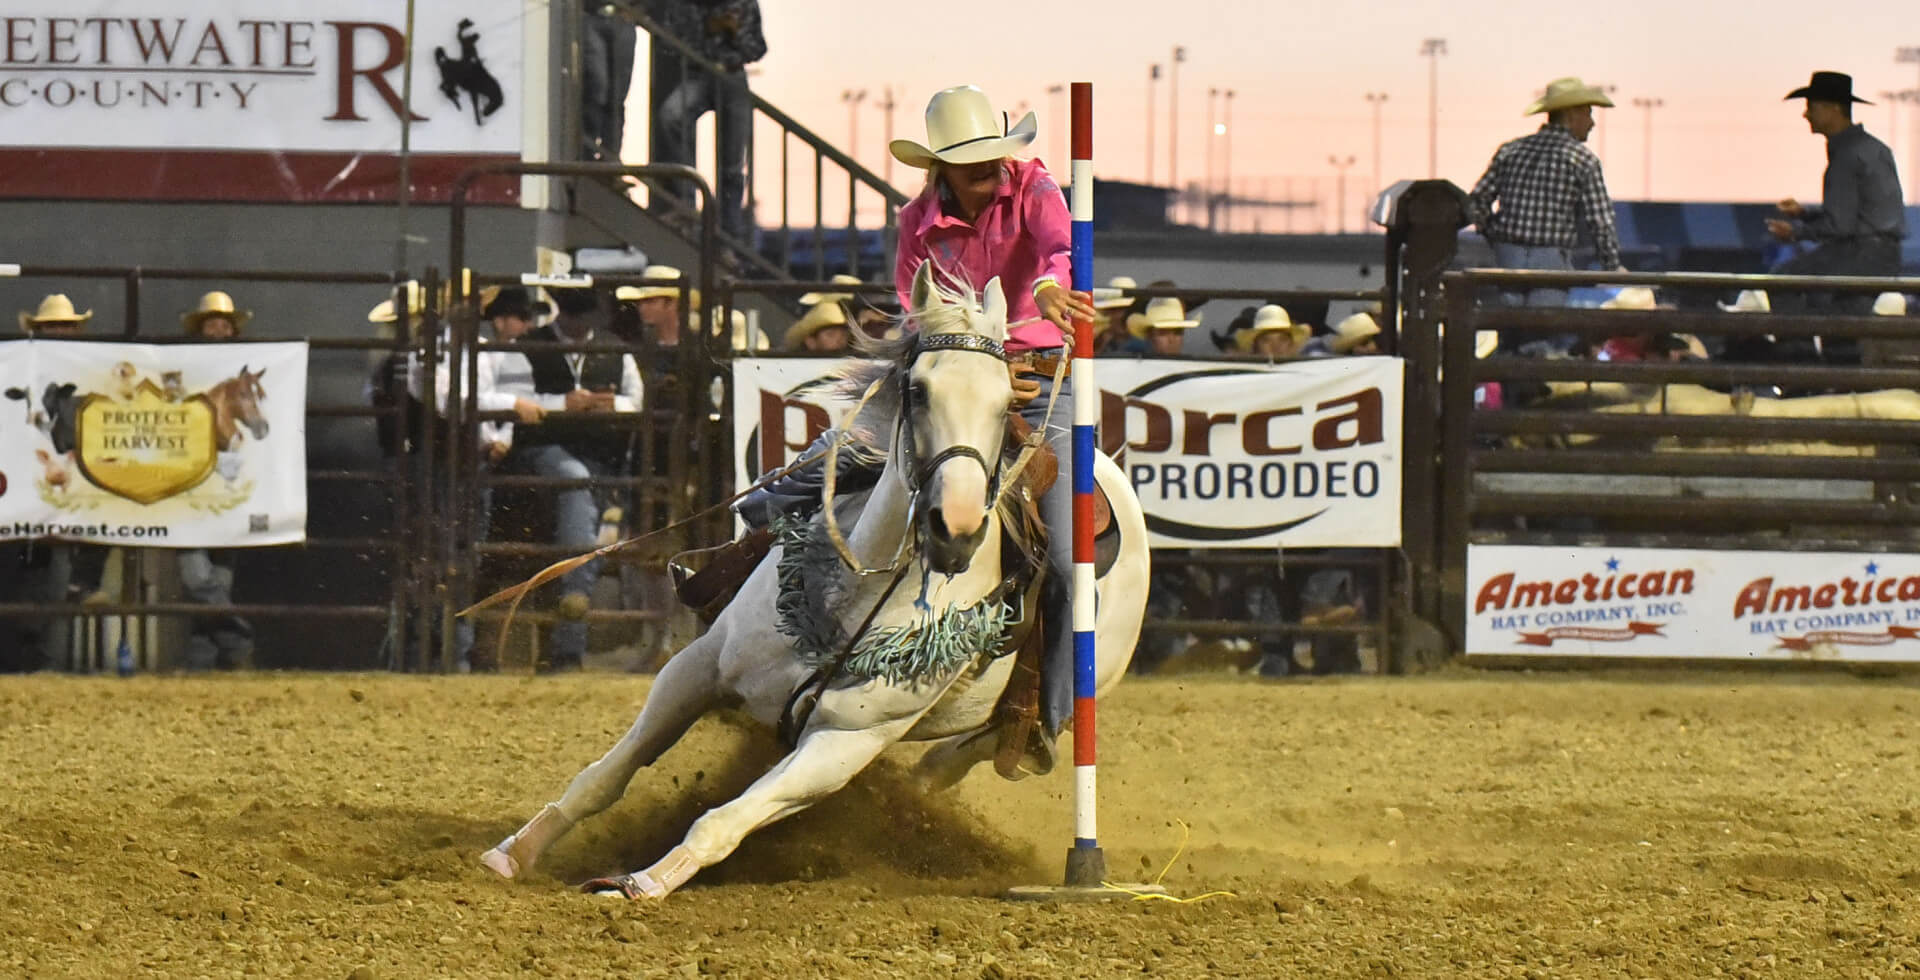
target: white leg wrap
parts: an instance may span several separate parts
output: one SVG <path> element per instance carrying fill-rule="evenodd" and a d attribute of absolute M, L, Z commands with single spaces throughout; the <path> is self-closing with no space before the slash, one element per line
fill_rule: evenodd
<path fill-rule="evenodd" d="M 503 876 L 510 879 L 532 869 L 547 848 L 570 829 L 572 824 L 556 804 L 549 803 L 516 833 L 509 836 L 498 845 L 481 856 L 481 863 Z"/>
<path fill-rule="evenodd" d="M 681 845 L 674 848 L 655 864 L 633 876 L 643 892 L 650 898 L 660 898 L 673 891 L 691 879 L 701 866 L 685 846 Z"/>

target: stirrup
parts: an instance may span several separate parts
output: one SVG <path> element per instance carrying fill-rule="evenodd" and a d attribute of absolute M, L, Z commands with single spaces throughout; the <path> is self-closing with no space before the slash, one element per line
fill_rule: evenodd
<path fill-rule="evenodd" d="M 702 613 L 703 617 L 710 610 L 716 613 L 735 594 L 770 551 L 775 536 L 769 527 L 754 528 L 739 539 L 714 547 L 678 553 L 669 561 L 668 566 L 677 597 L 681 603 Z"/>

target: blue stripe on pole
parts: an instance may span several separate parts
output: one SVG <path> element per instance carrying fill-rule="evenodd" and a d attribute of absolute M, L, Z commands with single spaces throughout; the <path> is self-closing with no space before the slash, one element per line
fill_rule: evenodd
<path fill-rule="evenodd" d="M 1075 658 L 1074 691 L 1076 697 L 1085 698 L 1095 697 L 1097 690 L 1097 683 L 1095 663 L 1095 633 L 1091 631 L 1076 631 L 1073 636 Z"/>
<path fill-rule="evenodd" d="M 1076 494 L 1093 494 L 1095 487 L 1094 461 L 1095 443 L 1095 432 L 1093 426 L 1075 425 L 1072 434 L 1072 492 Z"/>
<path fill-rule="evenodd" d="M 1099 849 L 1097 841 L 1091 839 L 1075 837 L 1073 847 L 1083 849 Z"/>
<path fill-rule="evenodd" d="M 1089 292 L 1093 287 L 1092 261 L 1093 233 L 1092 222 L 1072 222 L 1070 252 L 1072 275 L 1072 289 Z"/>

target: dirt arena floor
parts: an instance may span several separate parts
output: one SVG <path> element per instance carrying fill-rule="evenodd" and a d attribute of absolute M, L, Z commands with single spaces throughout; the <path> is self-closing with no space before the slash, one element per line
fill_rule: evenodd
<path fill-rule="evenodd" d="M 0 976 L 583 977 L 1519 977 L 1887 976 L 1920 973 L 1920 690 L 1912 680 L 1746 674 L 1516 674 L 1454 670 L 1427 677 L 1266 683 L 1221 675 L 1132 680 L 1103 705 L 1102 832 L 1115 877 L 1156 877 L 1179 896 L 1231 892 L 1189 904 L 1135 901 L 1068 907 L 1003 902 L 1002 887 L 1057 880 L 1071 823 L 1068 774 L 1010 785 L 983 768 L 947 798 L 917 799 L 903 777 L 906 748 L 829 802 L 766 832 L 659 906 L 577 895 L 570 883 L 647 863 L 768 758 L 768 743 L 713 720 L 635 781 L 622 804 L 576 831 L 532 879 L 510 884 L 481 869 L 474 857 L 530 814 L 621 732 L 648 690 L 646 678 L 589 674 L 558 678 L 260 675 L 198 679 L 15 677 L 0 681 Z"/>

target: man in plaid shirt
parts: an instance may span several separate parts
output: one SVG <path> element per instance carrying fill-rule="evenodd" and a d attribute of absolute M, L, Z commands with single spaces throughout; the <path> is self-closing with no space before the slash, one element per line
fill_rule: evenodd
<path fill-rule="evenodd" d="M 1620 267 L 1618 236 L 1598 157 L 1583 144 L 1594 126 L 1593 107 L 1614 105 L 1599 88 L 1586 85 L 1576 78 L 1562 78 L 1549 84 L 1544 95 L 1529 107 L 1526 114 L 1548 113 L 1548 120 L 1536 133 L 1503 144 L 1470 194 L 1469 216 L 1494 248 L 1498 265 L 1503 268 L 1564 270 L 1573 269 L 1571 255 L 1583 227 L 1594 244 L 1601 269 Z M 1523 294 L 1508 294 L 1513 305 L 1554 306 L 1566 303 L 1565 289 L 1535 289 Z"/>

